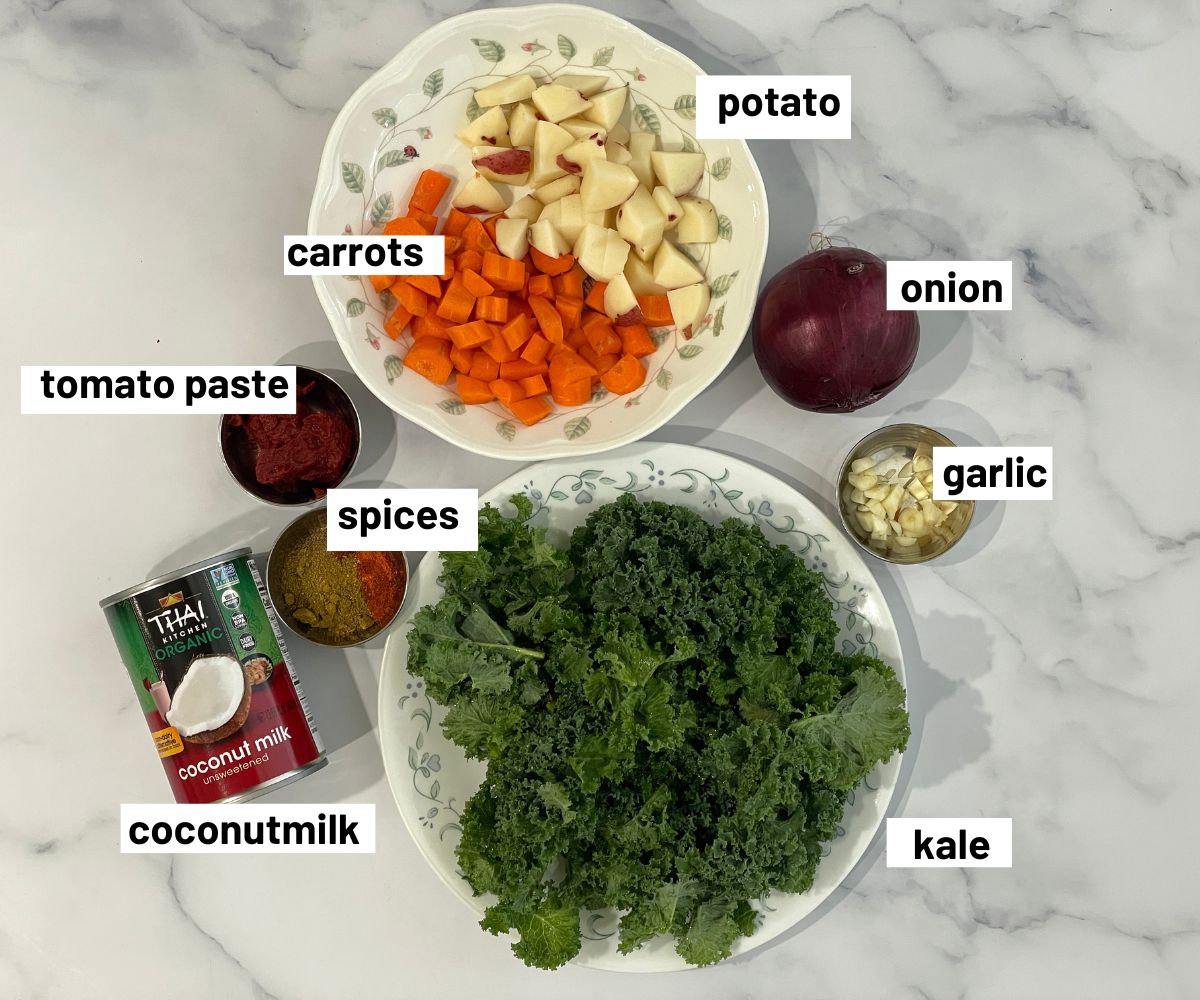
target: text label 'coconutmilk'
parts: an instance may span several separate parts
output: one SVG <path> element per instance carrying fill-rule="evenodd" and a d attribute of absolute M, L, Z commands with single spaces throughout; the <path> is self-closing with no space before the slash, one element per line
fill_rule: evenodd
<path fill-rule="evenodd" d="M 288 276 L 325 274 L 330 275 L 439 275 L 443 274 L 445 238 L 441 236 L 363 236 L 345 235 L 327 236 L 285 235 L 283 273 Z"/>
<path fill-rule="evenodd" d="M 329 490 L 327 497 L 327 550 L 332 551 L 476 551 L 478 547 L 478 491 L 473 489 L 384 489 L 338 488 Z"/>
<path fill-rule="evenodd" d="M 696 77 L 696 136 L 701 139 L 784 139 L 823 140 L 851 138 L 851 76 L 743 75 L 711 76 Z"/>
<path fill-rule="evenodd" d="M 71 414 L 75 415 L 221 413 L 272 414 L 294 413 L 296 408 L 296 366 L 27 366 L 21 368 L 21 413 L 26 414 Z"/>

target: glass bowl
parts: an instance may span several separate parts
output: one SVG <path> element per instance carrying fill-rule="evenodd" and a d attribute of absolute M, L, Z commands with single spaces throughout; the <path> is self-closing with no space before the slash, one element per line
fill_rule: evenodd
<path fill-rule="evenodd" d="M 932 456 L 932 447 L 953 447 L 955 443 L 939 432 L 922 425 L 903 423 L 885 426 L 867 435 L 852 448 L 843 461 L 837 480 L 837 505 L 844 529 L 864 551 L 883 561 L 899 564 L 923 563 L 941 555 L 953 547 L 967 531 L 974 513 L 974 502 L 970 500 L 956 501 L 957 505 L 933 533 L 923 536 L 912 552 L 897 551 L 875 541 L 859 522 L 857 516 L 859 504 L 850 498 L 854 487 L 849 481 L 852 463 L 865 458 L 879 460 L 899 454 L 908 461 L 919 455 Z"/>

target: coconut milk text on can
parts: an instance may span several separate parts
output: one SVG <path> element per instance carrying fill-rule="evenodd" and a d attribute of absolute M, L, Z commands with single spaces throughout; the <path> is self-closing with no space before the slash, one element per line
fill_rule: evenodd
<path fill-rule="evenodd" d="M 239 549 L 184 568 L 100 601 L 178 803 L 204 804 L 245 800 L 298 778 L 326 764 L 323 746 L 288 656 L 276 615 L 247 549 Z"/>

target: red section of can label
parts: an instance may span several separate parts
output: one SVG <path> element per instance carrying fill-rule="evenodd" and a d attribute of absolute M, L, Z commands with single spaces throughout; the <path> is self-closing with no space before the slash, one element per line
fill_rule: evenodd
<path fill-rule="evenodd" d="M 286 649 L 279 623 L 248 550 L 239 550 L 202 562 L 108 598 L 102 604 L 177 802 L 205 804 L 250 798 L 324 764 L 324 750 Z"/>

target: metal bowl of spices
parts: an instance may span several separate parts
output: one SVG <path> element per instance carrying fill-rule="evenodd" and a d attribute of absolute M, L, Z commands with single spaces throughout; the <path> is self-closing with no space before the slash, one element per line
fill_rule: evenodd
<path fill-rule="evenodd" d="M 326 549 L 326 508 L 321 507 L 297 517 L 281 533 L 269 555 L 266 578 L 267 589 L 277 612 L 292 632 L 319 645 L 345 647 L 361 644 L 382 632 L 394 621 L 402 606 L 407 589 L 408 564 L 402 552 L 331 552 Z"/>
<path fill-rule="evenodd" d="M 931 428 L 914 424 L 896 424 L 880 428 L 858 442 L 844 460 L 838 476 L 838 507 L 845 530 L 861 547 L 879 559 L 902 565 L 926 562 L 950 550 L 967 531 L 974 512 L 974 501 L 937 501 L 933 500 L 932 448 L 955 446 L 953 441 Z"/>
<path fill-rule="evenodd" d="M 343 483 L 358 458 L 361 439 L 361 425 L 357 409 L 348 393 L 329 374 L 297 365 L 297 409 L 295 414 L 222 415 L 219 425 L 219 444 L 226 467 L 233 479 L 256 499 L 277 506 L 299 506 L 319 502 L 328 490 Z"/>

